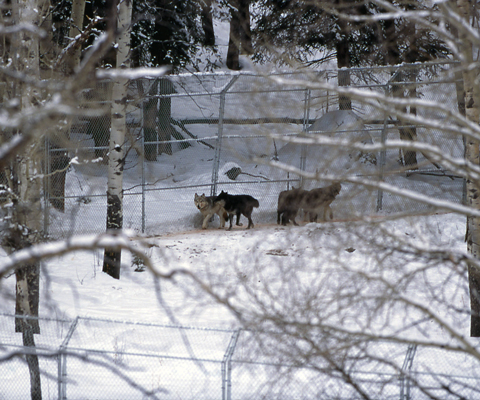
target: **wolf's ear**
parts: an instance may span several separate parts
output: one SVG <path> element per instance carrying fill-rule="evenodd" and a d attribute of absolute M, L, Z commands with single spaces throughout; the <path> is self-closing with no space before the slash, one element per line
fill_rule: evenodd
<path fill-rule="evenodd" d="M 297 189 L 293 186 L 292 185 L 292 190 L 293 190 Z"/>
<path fill-rule="evenodd" d="M 202 196 L 205 196 L 205 193 L 202 193 Z"/>

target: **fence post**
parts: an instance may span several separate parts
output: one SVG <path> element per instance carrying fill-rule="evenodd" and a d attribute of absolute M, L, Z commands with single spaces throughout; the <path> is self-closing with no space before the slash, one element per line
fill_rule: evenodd
<path fill-rule="evenodd" d="M 382 148 L 380 155 L 380 173 L 379 180 L 383 182 L 384 176 L 384 168 L 386 161 L 386 149 Z M 388 117 L 386 113 L 385 113 L 383 129 L 381 135 L 381 143 L 383 147 L 386 141 L 387 135 L 387 123 Z M 377 197 L 377 201 L 376 212 L 382 210 L 383 206 L 383 190 L 378 188 Z M 390 91 L 389 88 L 392 82 L 396 80 L 401 71 L 402 70 L 397 70 L 390 79 L 387 83 L 385 87 L 385 95 L 388 96 Z"/>
<path fill-rule="evenodd" d="M 234 331 L 231 338 L 222 362 L 222 400 L 231 400 L 231 372 L 232 368 L 231 365 L 231 361 L 236 345 L 240 331 L 239 329 Z"/>
<path fill-rule="evenodd" d="M 408 345 L 407 351 L 402 368 L 402 373 L 400 379 L 400 400 L 410 400 L 410 376 L 411 370 L 417 347 L 417 345 Z"/>
<path fill-rule="evenodd" d="M 66 378 L 67 374 L 66 365 L 67 358 L 66 349 L 71 338 L 78 323 L 79 317 L 76 317 L 72 323 L 66 336 L 59 349 L 58 360 L 58 396 L 59 400 L 67 400 L 66 389 Z"/>
<path fill-rule="evenodd" d="M 305 92 L 304 107 L 303 130 L 303 134 L 306 136 L 308 126 L 310 105 L 311 92 L 310 89 L 306 89 Z M 303 144 L 301 149 L 300 170 L 305 172 L 306 167 L 307 145 Z M 304 178 L 300 176 L 300 187 L 303 188 L 304 184 Z"/>
<path fill-rule="evenodd" d="M 386 149 L 382 148 L 380 152 L 379 169 L 380 167 L 379 176 L 379 180 L 383 182 L 384 176 L 384 168 L 386 161 Z M 377 194 L 377 201 L 376 212 L 382 210 L 383 206 L 383 190 L 379 188 Z M 385 115 L 383 128 L 381 134 L 381 143 L 383 147 L 386 141 L 387 135 L 387 116 Z"/>
<path fill-rule="evenodd" d="M 239 75 L 235 75 L 220 93 L 220 105 L 219 109 L 218 130 L 217 138 L 216 142 L 215 151 L 214 161 L 212 175 L 212 183 L 210 196 L 215 196 L 217 191 L 218 175 L 221 148 L 223 133 L 223 121 L 225 109 L 225 101 L 226 93 L 239 77 Z"/>
<path fill-rule="evenodd" d="M 145 203 L 146 199 L 145 184 L 145 156 L 144 151 L 145 147 L 144 132 L 141 132 L 141 147 L 143 156 L 142 157 L 142 162 L 141 185 L 142 189 L 141 198 L 141 233 L 145 233 L 146 220 Z M 144 114 L 143 109 L 144 99 L 140 108 L 140 112 L 141 126 L 144 127 Z"/>
<path fill-rule="evenodd" d="M 50 142 L 47 134 L 45 138 L 45 169 L 44 174 L 45 172 L 44 187 L 44 222 L 43 226 L 44 234 L 43 232 L 44 237 L 48 237 L 49 219 L 49 201 L 50 191 L 49 189 L 51 177 L 50 176 L 51 171 L 50 164 L 51 166 L 50 157 L 51 153 L 50 148 Z"/>

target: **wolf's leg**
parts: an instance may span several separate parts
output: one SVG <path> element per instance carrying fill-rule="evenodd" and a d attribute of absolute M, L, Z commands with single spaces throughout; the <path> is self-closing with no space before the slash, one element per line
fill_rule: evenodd
<path fill-rule="evenodd" d="M 220 224 L 219 229 L 225 227 L 225 215 L 224 217 L 225 212 L 222 210 L 218 213 L 220 220 Z M 228 219 L 228 214 L 227 217 Z"/>
<path fill-rule="evenodd" d="M 304 209 L 303 212 L 303 222 L 309 223 L 311 218 L 312 213 L 311 209 Z"/>
<path fill-rule="evenodd" d="M 324 219 L 326 222 L 327 218 L 327 213 L 329 214 L 331 221 L 333 218 L 333 212 L 330 207 L 329 205 L 326 205 L 324 209 Z"/>
<path fill-rule="evenodd" d="M 233 214 L 229 214 L 228 219 L 229 217 L 229 226 L 228 230 L 231 230 L 232 228 L 233 216 L 234 216 Z"/>
<path fill-rule="evenodd" d="M 204 218 L 202 226 L 202 229 L 207 229 L 208 225 L 208 223 L 210 219 L 212 216 L 212 214 L 207 214 Z"/>
<path fill-rule="evenodd" d="M 298 213 L 298 209 L 296 210 L 291 210 L 291 214 L 290 219 L 291 219 L 294 226 L 298 226 L 298 225 L 295 219 L 296 219 Z"/>
<path fill-rule="evenodd" d="M 243 226 L 243 224 L 239 223 L 240 218 L 240 214 L 242 213 L 238 212 L 237 211 L 236 218 L 237 216 L 236 221 L 236 225 L 239 226 Z M 233 220 L 233 216 L 232 214 L 232 218 Z"/>
<path fill-rule="evenodd" d="M 303 220 L 301 221 L 306 222 L 308 223 L 309 222 L 310 214 L 308 211 L 304 210 L 303 211 Z"/>
<path fill-rule="evenodd" d="M 253 228 L 254 226 L 253 222 L 251 218 L 252 213 L 253 209 L 252 207 L 252 209 L 248 209 L 243 212 L 243 214 L 248 220 L 247 230 L 248 229 Z"/>
<path fill-rule="evenodd" d="M 277 220 L 277 224 L 283 225 L 287 225 L 285 224 L 288 223 L 288 210 L 283 210 L 281 211 L 280 212 Z M 285 221 L 286 218 L 286 223 Z"/>

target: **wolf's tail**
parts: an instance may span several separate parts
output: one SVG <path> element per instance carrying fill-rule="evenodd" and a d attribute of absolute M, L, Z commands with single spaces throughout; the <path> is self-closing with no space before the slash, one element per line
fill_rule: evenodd
<path fill-rule="evenodd" d="M 254 199 L 253 204 L 254 207 L 257 208 L 259 207 L 259 203 L 257 199 Z"/>

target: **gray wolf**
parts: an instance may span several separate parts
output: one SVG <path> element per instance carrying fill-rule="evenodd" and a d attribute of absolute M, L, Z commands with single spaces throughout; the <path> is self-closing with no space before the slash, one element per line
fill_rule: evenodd
<path fill-rule="evenodd" d="M 310 222 L 317 222 L 318 216 L 323 208 L 323 219 L 325 222 L 328 212 L 330 215 L 330 219 L 333 219 L 333 213 L 330 207 L 330 205 L 341 191 L 341 184 L 337 182 L 326 187 L 313 189 L 309 191 L 304 197 L 301 206 L 305 213 L 309 213 Z"/>
<path fill-rule="evenodd" d="M 249 195 L 231 195 L 226 192 L 222 191 L 217 197 L 214 201 L 214 203 L 223 202 L 223 206 L 226 211 L 229 215 L 230 219 L 229 231 L 232 227 L 233 216 L 236 215 L 237 216 L 236 225 L 241 226 L 239 222 L 240 214 L 243 214 L 248 220 L 248 224 L 247 229 L 254 228 L 254 225 L 251 216 L 254 207 L 257 208 L 259 207 L 259 203 L 257 199 Z"/>
<path fill-rule="evenodd" d="M 295 220 L 298 212 L 302 205 L 304 198 L 308 191 L 298 188 L 291 187 L 293 188 L 291 190 L 287 190 L 280 192 L 278 197 L 277 214 L 277 224 L 287 225 L 287 223 L 291 220 L 294 225 L 298 225 Z"/>
<path fill-rule="evenodd" d="M 226 218 L 228 218 L 228 215 L 223 206 L 224 202 L 214 202 L 216 196 L 205 196 L 205 194 L 199 195 L 195 192 L 194 202 L 195 206 L 200 210 L 204 218 L 203 220 L 202 229 L 207 229 L 209 221 L 214 214 L 218 214 L 220 218 L 220 228 L 224 228 Z"/>

